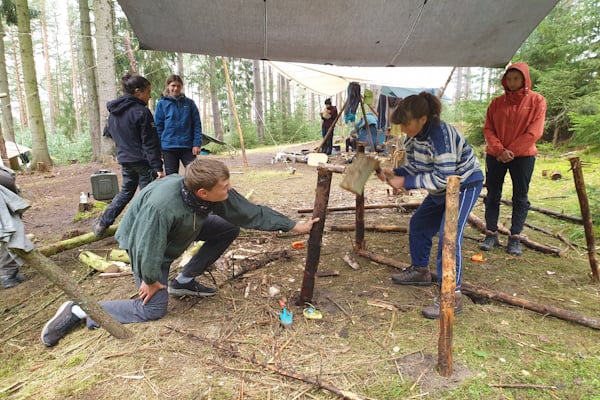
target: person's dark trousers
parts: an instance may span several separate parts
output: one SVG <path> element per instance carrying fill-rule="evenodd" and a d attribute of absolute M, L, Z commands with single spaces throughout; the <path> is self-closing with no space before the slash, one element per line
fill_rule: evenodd
<path fill-rule="evenodd" d="M 324 154 L 330 155 L 332 154 L 333 146 L 333 139 L 334 131 L 332 131 L 331 134 L 327 140 L 326 140 L 321 149 L 321 153 L 326 153 Z M 323 128 L 322 131 L 322 137 L 325 137 L 327 133 L 329 128 Z"/>
<path fill-rule="evenodd" d="M 356 151 L 356 139 L 352 140 L 350 138 L 346 138 L 345 145 L 345 151 L 348 152 L 352 149 L 352 151 Z"/>
<path fill-rule="evenodd" d="M 182 270 L 182 274 L 187 277 L 194 277 L 202 275 L 207 268 L 217 260 L 237 237 L 240 231 L 239 227 L 218 216 L 210 214 L 206 220 L 200 232 L 196 238 L 196 241 L 204 241 L 204 243 L 196 255 L 194 255 Z"/>
<path fill-rule="evenodd" d="M 150 183 L 155 177 L 155 173 L 148 163 L 121 163 L 122 175 L 122 184 L 120 192 L 116 195 L 110 205 L 103 214 L 100 220 L 100 224 L 104 227 L 108 227 L 113 224 L 116 219 L 133 197 L 138 187 L 142 189 Z"/>
<path fill-rule="evenodd" d="M 518 157 L 507 163 L 498 162 L 494 156 L 486 155 L 486 180 L 487 194 L 485 200 L 485 211 L 486 229 L 492 232 L 496 232 L 498 228 L 498 223 L 503 185 L 507 171 L 509 172 L 513 186 L 511 227 L 510 231 L 512 235 L 517 235 L 521 233 L 527 216 L 530 204 L 528 197 L 528 191 L 535 164 L 535 156 Z"/>
<path fill-rule="evenodd" d="M 179 172 L 180 160 L 184 167 L 196 159 L 196 156 L 192 152 L 191 148 L 178 148 L 174 149 L 162 150 L 165 172 L 166 175 L 175 174 Z"/>

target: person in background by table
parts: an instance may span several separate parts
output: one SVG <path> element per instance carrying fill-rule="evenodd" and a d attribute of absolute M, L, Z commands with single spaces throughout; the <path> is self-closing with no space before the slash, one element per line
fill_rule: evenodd
<path fill-rule="evenodd" d="M 322 137 L 324 138 L 327 134 L 330 128 L 333 124 L 337 117 L 338 113 L 337 107 L 332 105 L 332 102 L 330 98 L 327 98 L 324 103 L 326 108 L 321 112 L 322 126 Z M 331 133 L 327 139 L 322 145 L 321 152 L 331 156 L 333 149 L 333 141 L 334 129 L 332 129 Z"/>

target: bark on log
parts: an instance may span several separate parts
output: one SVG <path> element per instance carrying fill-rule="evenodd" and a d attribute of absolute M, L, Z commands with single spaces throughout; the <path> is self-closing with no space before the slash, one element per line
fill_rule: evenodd
<path fill-rule="evenodd" d="M 94 253 L 90 251 L 82 251 L 78 257 L 80 261 L 97 271 L 102 272 L 107 272 L 114 273 L 119 272 L 119 266 Z"/>
<path fill-rule="evenodd" d="M 599 282 L 600 280 L 595 250 L 595 242 L 592 218 L 590 210 L 580 161 L 578 157 L 574 157 L 569 159 L 573 173 L 576 188 L 581 211 L 584 228 L 586 239 L 588 253 L 588 257 L 592 273 L 592 282 Z"/>
<path fill-rule="evenodd" d="M 405 226 L 391 225 L 375 225 L 373 226 L 365 226 L 364 229 L 365 231 L 386 232 L 394 232 L 407 233 L 409 228 Z M 328 228 L 332 231 L 342 231 L 340 232 L 349 231 L 354 231 L 356 227 L 353 225 L 332 225 Z"/>
<path fill-rule="evenodd" d="M 319 221 L 313 225 L 312 229 L 309 236 L 307 254 L 303 279 L 298 305 L 303 307 L 306 302 L 311 302 L 313 295 L 315 279 L 315 275 L 317 271 L 320 258 L 322 238 L 326 217 L 326 211 L 329 199 L 332 176 L 332 172 L 319 167 L 317 169 L 318 175 L 313 218 L 318 217 Z"/>
<path fill-rule="evenodd" d="M 43 255 L 37 249 L 27 252 L 20 249 L 10 249 L 23 259 L 32 267 L 36 269 L 52 282 L 87 313 L 96 322 L 113 336 L 119 339 L 124 339 L 131 336 L 130 331 L 104 311 L 94 299 L 85 293 L 72 278 L 51 260 Z"/>
<path fill-rule="evenodd" d="M 113 225 L 106 230 L 103 237 L 99 238 L 95 236 L 92 232 L 68 239 L 52 244 L 45 246 L 39 248 L 38 251 L 43 255 L 47 257 L 57 254 L 63 251 L 69 250 L 87 244 L 97 241 L 115 234 L 118 225 Z"/>
<path fill-rule="evenodd" d="M 127 264 L 131 264 L 131 262 L 128 254 L 126 250 L 120 249 L 111 249 L 108 255 L 108 260 L 114 261 L 118 261 L 123 262 Z"/>
<path fill-rule="evenodd" d="M 517 307 L 523 308 L 546 315 L 550 315 L 560 319 L 579 324 L 596 329 L 600 329 L 600 319 L 586 316 L 556 307 L 547 305 L 539 304 L 533 302 L 525 299 L 521 299 L 508 294 L 488 289 L 462 281 L 461 293 L 470 296 L 483 297 L 494 300 Z M 357 254 L 377 262 L 383 264 L 400 269 L 404 269 L 410 266 L 410 264 L 403 263 L 390 258 L 377 255 L 367 251 L 359 251 Z M 437 274 L 432 271 L 432 280 L 437 282 Z"/>
<path fill-rule="evenodd" d="M 444 236 L 442 244 L 442 281 L 440 299 L 439 331 L 438 346 L 438 361 L 437 365 L 438 371 L 441 376 L 448 377 L 452 375 L 452 361 L 453 357 L 452 350 L 455 297 L 456 283 L 456 243 L 458 223 L 458 206 L 460 183 L 460 178 L 457 176 L 449 176 L 446 191 L 445 219 L 444 224 Z"/>
<path fill-rule="evenodd" d="M 523 236 L 519 239 L 524 245 L 534 250 L 547 254 L 552 254 L 560 257 L 564 255 L 565 250 L 549 245 L 542 244 L 534 241 Z M 486 228 L 485 223 L 482 219 L 471 213 L 468 220 L 469 222 L 483 233 L 486 233 Z M 507 228 L 499 227 L 498 232 L 506 235 L 510 235 L 510 232 Z"/>
<path fill-rule="evenodd" d="M 388 204 L 364 205 L 365 210 L 390 209 L 401 209 L 410 210 L 418 208 L 421 203 L 411 202 L 403 202 L 405 203 Z M 341 206 L 339 207 L 330 207 L 327 209 L 327 213 L 336 212 L 351 211 L 355 211 L 356 207 L 354 206 Z M 301 214 L 312 213 L 314 209 L 298 209 L 297 213 Z"/>

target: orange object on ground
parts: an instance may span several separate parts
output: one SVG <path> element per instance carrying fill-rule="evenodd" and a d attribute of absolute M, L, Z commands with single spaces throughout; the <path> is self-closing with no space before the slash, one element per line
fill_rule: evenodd
<path fill-rule="evenodd" d="M 472 254 L 471 261 L 479 262 L 483 262 L 484 260 L 483 254 L 482 253 L 478 253 L 473 255 Z"/>
<path fill-rule="evenodd" d="M 305 248 L 305 244 L 304 241 L 297 241 L 292 243 L 292 248 L 297 249 L 303 249 Z"/>

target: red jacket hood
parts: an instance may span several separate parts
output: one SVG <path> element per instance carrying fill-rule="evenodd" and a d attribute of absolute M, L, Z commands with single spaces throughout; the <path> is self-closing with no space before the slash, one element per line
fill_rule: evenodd
<path fill-rule="evenodd" d="M 531 81 L 528 64 L 524 62 L 518 62 L 508 66 L 502 78 L 501 83 L 506 93 L 510 92 L 507 86 L 506 81 L 506 74 L 510 69 L 515 69 L 522 73 L 524 80 L 524 87 L 518 91 L 522 90 L 526 93 L 531 90 Z"/>

